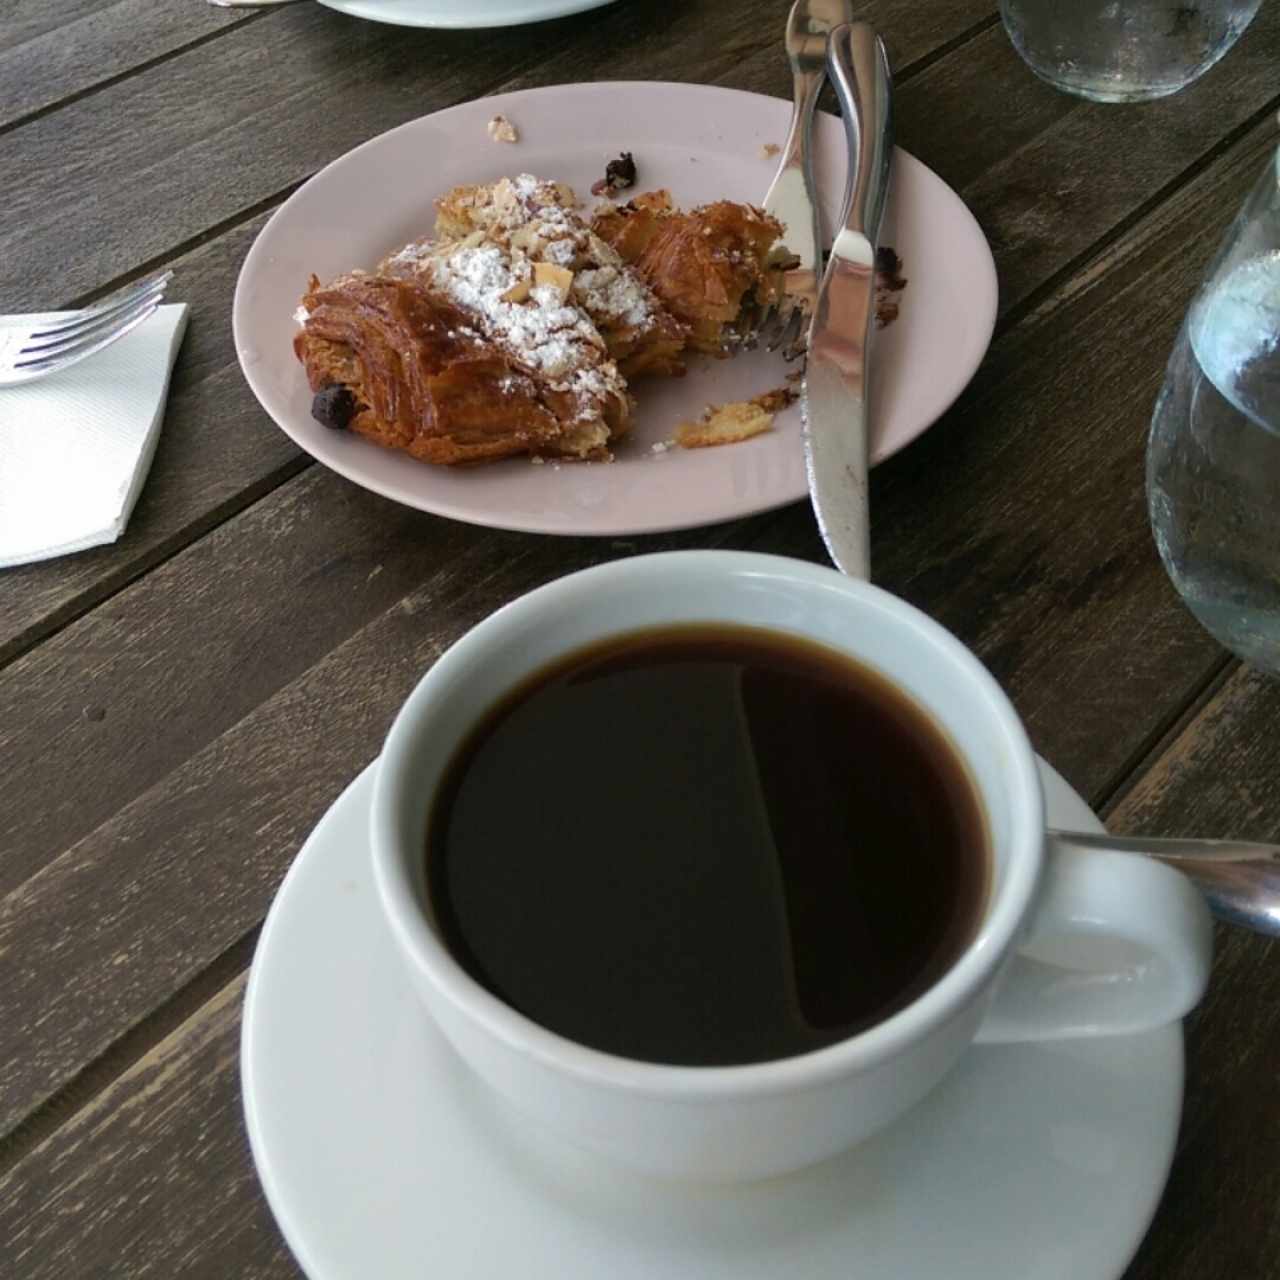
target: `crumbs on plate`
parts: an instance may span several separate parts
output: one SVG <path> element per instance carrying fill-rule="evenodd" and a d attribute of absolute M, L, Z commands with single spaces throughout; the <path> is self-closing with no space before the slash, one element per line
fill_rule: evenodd
<path fill-rule="evenodd" d="M 762 145 L 760 149 L 760 154 L 762 159 L 771 159 L 775 157 L 780 153 L 781 149 L 780 145 L 775 143 L 770 142 Z"/>
<path fill-rule="evenodd" d="M 901 295 L 908 285 L 908 280 L 902 276 L 902 260 L 892 247 L 882 246 L 876 250 L 875 307 L 875 322 L 877 328 L 884 328 L 898 318 Z"/>
<path fill-rule="evenodd" d="M 514 125 L 503 114 L 497 114 L 488 121 L 487 130 L 489 137 L 496 142 L 515 144 L 519 141 L 519 135 Z"/>
<path fill-rule="evenodd" d="M 798 395 L 792 387 L 781 387 L 743 402 L 734 402 L 709 407 L 698 421 L 680 423 L 675 430 L 675 443 L 685 449 L 711 447 L 741 442 L 771 430 L 776 413 L 793 403 Z"/>

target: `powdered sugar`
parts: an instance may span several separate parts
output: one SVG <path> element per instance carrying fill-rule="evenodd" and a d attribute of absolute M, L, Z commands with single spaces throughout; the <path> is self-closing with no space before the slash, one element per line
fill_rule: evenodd
<path fill-rule="evenodd" d="M 622 267 L 607 265 L 598 268 L 582 270 L 574 278 L 574 293 L 592 314 L 639 329 L 653 323 L 653 313 L 645 287 L 628 271 Z"/>
<path fill-rule="evenodd" d="M 524 257 L 516 258 L 497 244 L 449 249 L 447 245 L 422 263 L 433 284 L 463 308 L 479 316 L 484 330 L 538 371 L 553 379 L 564 379 L 580 368 L 585 359 L 605 360 L 604 344 L 591 320 L 577 308 L 565 305 L 560 291 L 551 286 L 536 286 L 524 301 L 508 301 L 503 298 L 518 282 L 530 279 L 531 266 Z"/>
<path fill-rule="evenodd" d="M 650 290 L 611 246 L 594 234 L 574 208 L 574 195 L 566 186 L 525 173 L 450 199 L 452 206 L 466 210 L 466 223 L 484 232 L 491 240 L 517 250 L 534 261 L 543 261 L 576 271 L 573 299 L 588 311 L 596 323 L 644 330 L 655 324 L 658 305 Z"/>

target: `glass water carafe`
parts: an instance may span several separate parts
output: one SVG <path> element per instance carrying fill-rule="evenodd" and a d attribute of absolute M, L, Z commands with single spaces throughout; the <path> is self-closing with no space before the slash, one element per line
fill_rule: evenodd
<path fill-rule="evenodd" d="M 1236 219 L 1189 310 L 1172 355 L 1152 419 L 1147 452 L 1147 487 L 1150 516 L 1157 547 L 1173 584 L 1196 617 L 1219 640 L 1246 661 L 1280 675 L 1280 152 L 1276 153 Z"/>

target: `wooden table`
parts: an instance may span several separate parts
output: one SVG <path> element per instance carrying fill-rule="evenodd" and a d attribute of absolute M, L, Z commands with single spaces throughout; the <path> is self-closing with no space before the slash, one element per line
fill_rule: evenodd
<path fill-rule="evenodd" d="M 244 1139 L 237 1070 L 240 1003 L 261 920 L 300 842 L 353 775 L 373 757 L 396 706 L 443 647 L 503 602 L 569 570 L 645 549 L 721 545 L 824 558 L 804 504 L 727 526 L 628 542 L 540 538 L 471 528 L 394 506 L 310 463 L 258 408 L 235 364 L 229 321 L 233 282 L 246 251 L 272 210 L 317 168 L 366 138 L 421 114 L 499 90 L 588 78 L 668 78 L 790 94 L 779 38 L 786 0 L 624 0 L 604 10 L 520 30 L 428 33 L 368 24 L 310 3 L 263 11 L 210 9 L 196 0 L 0 0 L 0 312 L 79 305 L 163 263 L 192 312 L 152 473 L 127 531 L 116 546 L 0 575 L 0 1272 L 7 1276 L 289 1277 L 299 1275 L 265 1206 Z M 924 608 L 972 645 L 1012 695 L 1036 743 L 1116 830 L 1279 838 L 1280 691 L 1224 654 L 1181 607 L 1162 573 L 1148 530 L 1143 491 L 1144 431 L 1177 326 L 1214 245 L 1275 144 L 1280 5 L 1266 4 L 1238 47 L 1202 81 L 1176 97 L 1137 109 L 1088 105 L 1037 82 L 1012 52 L 990 0 L 867 0 L 862 9 L 886 33 L 897 74 L 898 138 L 961 192 L 991 238 L 1003 293 L 996 340 L 974 383 L 938 426 L 873 476 L 873 552 L 880 582 Z M 1188 1025 L 1188 1089 L 1179 1150 L 1161 1211 L 1128 1274 L 1136 1280 L 1248 1280 L 1280 1274 L 1280 953 L 1260 938 L 1222 930 L 1212 989 Z"/>

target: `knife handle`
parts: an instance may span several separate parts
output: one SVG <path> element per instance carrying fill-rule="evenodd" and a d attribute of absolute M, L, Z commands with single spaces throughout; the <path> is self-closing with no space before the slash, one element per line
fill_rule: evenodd
<path fill-rule="evenodd" d="M 892 148 L 892 103 L 890 67 L 884 43 L 870 24 L 861 22 L 839 26 L 831 32 L 828 47 L 828 70 L 843 116 L 849 152 L 849 164 L 841 224 L 844 229 L 861 236 L 872 246 L 876 244 L 888 192 Z"/>

